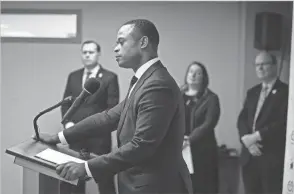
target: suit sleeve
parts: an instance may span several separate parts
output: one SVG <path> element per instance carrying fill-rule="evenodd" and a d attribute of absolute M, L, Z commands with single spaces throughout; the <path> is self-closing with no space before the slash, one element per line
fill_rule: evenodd
<path fill-rule="evenodd" d="M 109 83 L 107 91 L 108 95 L 107 96 L 107 103 L 108 109 L 112 108 L 113 107 L 119 103 L 119 88 L 118 79 L 117 75 L 114 75 L 113 79 L 111 79 L 110 83 Z"/>
<path fill-rule="evenodd" d="M 219 120 L 220 116 L 220 107 L 219 98 L 215 95 L 216 96 L 211 96 L 208 103 L 207 111 L 205 115 L 205 119 L 202 125 L 198 126 L 198 127 L 193 129 L 191 133 L 189 138 L 190 140 L 190 142 L 194 142 L 200 139 L 206 133 L 210 131 L 208 130 L 213 130 L 217 124 Z"/>
<path fill-rule="evenodd" d="M 288 101 L 288 89 L 287 89 L 283 91 L 282 97 L 279 101 L 278 110 L 275 114 L 274 119 L 266 126 L 263 128 L 257 130 L 259 131 L 262 141 L 264 141 L 271 142 L 278 139 L 285 138 L 286 131 L 287 125 L 287 121 Z"/>
<path fill-rule="evenodd" d="M 238 117 L 237 125 L 238 131 L 239 129 L 239 134 L 240 140 L 242 143 L 241 139 L 244 135 L 249 134 L 250 130 L 251 132 L 251 127 L 249 127 L 248 122 L 248 92 L 247 93 L 244 104 L 243 103 L 243 107 Z"/>
<path fill-rule="evenodd" d="M 70 87 L 71 79 L 71 73 L 68 77 L 65 89 L 63 96 L 63 99 L 69 96 L 72 96 L 71 85 Z M 63 117 L 72 104 L 72 102 L 70 103 L 68 103 L 61 105 L 61 116 Z"/>
<path fill-rule="evenodd" d="M 90 116 L 77 123 L 73 126 L 67 129 L 64 129 L 63 132 L 65 138 L 69 145 L 70 144 L 84 140 L 88 138 L 98 136 L 102 134 L 108 134 L 116 129 L 119 121 L 121 112 L 124 104 L 124 101 L 114 107 L 110 109 Z"/>
<path fill-rule="evenodd" d="M 173 92 L 169 87 L 163 86 L 163 84 L 154 82 L 147 85 L 142 94 L 137 106 L 137 111 L 136 124 L 136 128 L 135 133 L 131 141 L 125 144 L 107 155 L 103 155 L 88 161 L 89 167 L 96 182 L 103 179 L 104 176 L 114 175 L 114 174 L 132 167 L 141 162 L 155 153 L 162 140 L 167 132 L 178 103 Z"/>

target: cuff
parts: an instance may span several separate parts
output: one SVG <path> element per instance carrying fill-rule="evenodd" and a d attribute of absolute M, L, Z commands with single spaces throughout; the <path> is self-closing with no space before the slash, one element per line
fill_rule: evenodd
<path fill-rule="evenodd" d="M 259 131 L 257 131 L 255 132 L 257 141 L 262 141 L 262 139 Z"/>
<path fill-rule="evenodd" d="M 85 162 L 85 166 L 86 172 L 88 176 L 89 177 L 93 177 L 89 168 L 88 163 L 89 162 Z"/>
<path fill-rule="evenodd" d="M 69 122 L 65 124 L 65 129 L 69 128 L 75 125 L 74 124 L 73 122 Z"/>
<path fill-rule="evenodd" d="M 62 131 L 58 133 L 59 141 L 60 139 L 61 144 L 65 145 L 69 145 L 68 144 L 66 140 Z"/>

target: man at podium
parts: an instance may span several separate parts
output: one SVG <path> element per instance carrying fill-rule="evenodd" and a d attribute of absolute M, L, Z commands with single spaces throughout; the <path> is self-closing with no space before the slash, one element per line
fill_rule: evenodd
<path fill-rule="evenodd" d="M 68 180 L 73 180 L 86 176 L 93 177 L 97 183 L 105 178 L 118 174 L 118 190 L 119 194 L 152 193 L 174 193 L 181 194 L 188 193 L 192 194 L 192 187 L 191 180 L 187 166 L 182 155 L 182 145 L 185 129 L 185 115 L 184 104 L 180 90 L 177 84 L 159 59 L 157 53 L 159 41 L 159 34 L 154 24 L 148 20 L 142 19 L 135 19 L 127 22 L 121 26 L 117 34 L 116 46 L 114 50 L 118 64 L 121 68 L 130 68 L 135 72 L 126 99 L 113 108 L 107 111 L 93 115 L 77 123 L 73 126 L 55 135 L 40 134 L 40 140 L 44 142 L 52 144 L 63 143 L 70 143 L 107 133 L 111 130 L 117 128 L 117 136 L 118 148 L 107 154 L 91 159 L 84 163 L 69 162 L 56 166 L 56 172 L 60 176 Z"/>

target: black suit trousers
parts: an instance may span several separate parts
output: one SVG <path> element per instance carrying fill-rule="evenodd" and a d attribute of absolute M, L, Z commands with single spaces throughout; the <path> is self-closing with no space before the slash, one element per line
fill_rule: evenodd
<path fill-rule="evenodd" d="M 277 163 L 272 161 L 266 156 L 259 156 L 255 157 L 251 157 L 251 158 L 243 167 L 243 179 L 244 183 L 245 191 L 246 194 L 281 194 L 282 192 L 283 178 L 283 163 L 282 161 Z"/>

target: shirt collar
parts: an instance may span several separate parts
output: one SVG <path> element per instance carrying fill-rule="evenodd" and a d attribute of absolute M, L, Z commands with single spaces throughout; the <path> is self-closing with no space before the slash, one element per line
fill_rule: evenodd
<path fill-rule="evenodd" d="M 277 79 L 276 77 L 275 79 L 274 79 L 268 83 L 264 83 L 263 81 L 262 85 L 263 89 L 266 85 L 268 88 L 268 89 L 272 89 L 273 85 L 276 83 Z"/>
<path fill-rule="evenodd" d="M 100 69 L 100 65 L 96 65 L 98 66 L 94 66 L 96 67 L 91 70 L 91 75 L 95 75 L 95 77 Z M 85 75 L 88 71 L 89 73 L 89 70 L 85 68 L 84 69 L 84 73 Z"/>
<path fill-rule="evenodd" d="M 144 64 L 136 71 L 135 76 L 135 78 L 136 76 L 139 80 L 140 78 L 147 70 L 150 66 L 154 64 L 158 61 L 159 61 L 159 58 L 157 57 L 155 58 L 154 58 L 150 60 Z"/>

